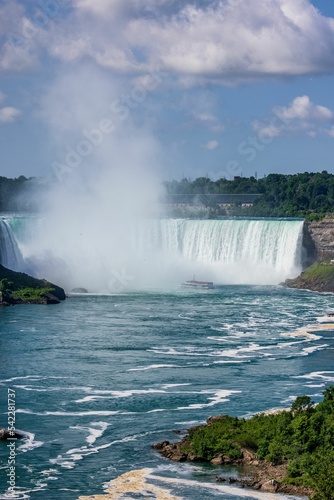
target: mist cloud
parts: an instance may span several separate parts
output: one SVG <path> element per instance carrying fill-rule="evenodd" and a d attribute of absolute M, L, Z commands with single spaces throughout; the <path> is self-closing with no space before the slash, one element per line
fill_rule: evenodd
<path fill-rule="evenodd" d="M 109 290 L 128 276 L 136 275 L 143 263 L 133 244 L 133 229 L 139 221 L 152 216 L 161 193 L 161 184 L 159 176 L 159 148 L 149 128 L 143 123 L 137 124 L 129 111 L 125 119 L 122 114 L 112 113 L 112 103 L 121 99 L 125 93 L 125 89 L 89 66 L 82 65 L 60 75 L 48 89 L 41 101 L 40 116 L 50 131 L 50 142 L 54 144 L 60 160 L 67 151 L 75 151 L 78 144 L 84 140 L 88 143 L 87 136 L 83 136 L 83 131 L 90 132 L 96 129 L 104 119 L 112 123 L 110 130 L 77 165 L 73 164 L 59 176 L 55 176 L 50 161 L 50 176 L 53 185 L 41 204 L 41 215 L 40 232 L 24 250 L 26 256 L 31 258 L 38 274 L 60 283 L 68 290 L 77 286 L 84 286 L 94 291 Z"/>

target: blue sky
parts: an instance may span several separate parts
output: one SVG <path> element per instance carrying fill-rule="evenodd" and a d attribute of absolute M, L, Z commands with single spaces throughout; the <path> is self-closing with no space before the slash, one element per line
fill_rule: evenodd
<path fill-rule="evenodd" d="M 122 161 L 136 161 L 136 155 L 122 154 L 127 149 L 138 153 L 141 163 L 152 162 L 163 179 L 208 176 L 212 178 L 269 174 L 273 172 L 290 173 L 327 170 L 334 173 L 333 149 L 334 145 L 334 4 L 325 0 L 201 0 L 56 0 L 24 1 L 0 1 L 0 176 L 49 176 L 62 170 L 86 166 L 90 172 L 102 161 L 122 169 Z"/>

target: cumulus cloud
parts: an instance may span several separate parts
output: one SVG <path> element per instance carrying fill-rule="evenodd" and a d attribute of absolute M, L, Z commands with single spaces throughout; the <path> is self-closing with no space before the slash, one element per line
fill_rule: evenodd
<path fill-rule="evenodd" d="M 209 81 L 217 83 L 234 84 L 270 78 L 282 78 L 301 75 L 326 73 L 334 71 L 334 19 L 324 16 L 307 0 L 258 0 L 255 8 L 252 0 L 186 0 L 182 2 L 175 0 L 93 0 L 73 0 L 72 7 L 61 14 L 61 22 L 50 21 L 45 29 L 40 29 L 34 39 L 28 40 L 29 51 L 17 52 L 16 59 L 5 43 L 3 69 L 22 67 L 26 55 L 26 64 L 34 63 L 39 49 L 41 55 L 44 49 L 53 56 L 66 62 L 89 57 L 99 65 L 120 72 L 129 72 L 137 75 L 157 66 L 177 79 L 178 83 L 187 87 Z M 19 13 L 10 17 L 17 20 L 16 31 L 22 31 L 25 22 L 34 25 L 34 20 L 25 13 L 23 5 L 15 1 L 6 3 L 7 13 L 11 3 Z"/>
<path fill-rule="evenodd" d="M 333 113 L 330 109 L 320 105 L 316 105 L 311 102 L 310 98 L 306 95 L 295 98 L 289 106 L 285 107 L 278 107 L 274 109 L 276 114 L 283 119 L 290 120 L 317 121 L 325 121 L 333 119 Z"/>
<path fill-rule="evenodd" d="M 47 31 L 41 28 L 41 22 L 37 16 L 35 21 L 27 15 L 26 8 L 23 3 L 20 3 L 14 0 L 5 0 L 0 7 L 0 35 L 3 40 L 0 50 L 0 71 L 9 72 L 26 70 L 34 67 L 38 64 L 41 50 Z M 45 20 L 49 21 L 47 15 Z"/>
<path fill-rule="evenodd" d="M 171 73 L 178 76 L 188 85 L 202 79 L 231 83 L 240 82 L 269 77 L 278 77 L 327 72 L 329 68 L 334 68 L 334 20 L 321 15 L 308 0 L 299 0 L 292 3 L 287 0 L 259 0 L 255 9 L 251 0 L 238 0 L 219 2 L 204 1 L 200 4 L 188 1 L 186 5 L 169 1 L 149 1 L 148 6 L 155 7 L 156 15 L 147 16 L 138 6 L 138 1 L 132 0 L 128 3 L 136 10 L 132 11 L 121 6 L 119 1 L 98 0 L 96 4 L 89 0 L 78 0 L 77 7 L 82 11 L 90 7 L 92 12 L 103 11 L 104 16 L 111 21 L 121 14 L 125 29 L 120 40 L 124 51 L 132 55 L 128 60 L 141 66 L 144 62 L 151 65 L 159 64 Z M 95 53 L 90 52 L 99 64 L 113 65 L 113 58 L 96 47 Z M 171 9 L 159 14 L 159 10 L 167 6 Z M 139 46 L 140 57 L 135 57 Z M 130 11 L 137 14 L 130 17 Z"/>
<path fill-rule="evenodd" d="M 15 121 L 16 119 L 21 113 L 17 108 L 8 106 L 9 107 L 6 107 L 0 108 L 0 124 L 10 123 Z"/>
<path fill-rule="evenodd" d="M 287 107 L 273 107 L 271 118 L 262 120 L 256 120 L 252 122 L 252 128 L 260 135 L 271 138 L 281 135 L 301 133 L 306 134 L 312 138 L 323 132 L 323 125 L 333 120 L 334 116 L 333 111 L 326 107 L 321 105 L 314 104 L 307 95 L 296 97 Z"/>
<path fill-rule="evenodd" d="M 204 148 L 210 150 L 214 150 L 218 148 L 219 144 L 220 143 L 216 140 L 210 140 L 203 146 Z"/>

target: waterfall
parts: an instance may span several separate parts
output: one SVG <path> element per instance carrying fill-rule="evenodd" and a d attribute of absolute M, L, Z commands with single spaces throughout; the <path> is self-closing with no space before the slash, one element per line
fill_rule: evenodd
<path fill-rule="evenodd" d="M 158 252 L 168 254 L 171 262 L 179 259 L 190 271 L 189 264 L 202 273 L 207 273 L 202 278 L 226 283 L 241 284 L 276 284 L 291 276 L 298 275 L 302 267 L 302 252 L 303 220 L 277 220 L 273 219 L 249 220 L 232 219 L 228 220 L 199 220 L 168 219 L 146 223 L 146 229 L 140 228 L 139 240 L 144 238 L 140 246 L 143 252 L 148 245 L 151 253 Z"/>
<path fill-rule="evenodd" d="M 18 271 L 22 270 L 22 265 L 23 259 L 16 240 L 12 231 L 9 226 L 4 220 L 0 218 L 0 264 L 7 268 L 13 270 Z"/>
<path fill-rule="evenodd" d="M 56 225 L 47 219 L 10 220 L 9 224 L 20 244 L 26 263 L 29 262 L 34 275 L 56 282 L 69 291 L 73 288 L 84 287 L 91 291 L 102 291 L 149 287 L 172 288 L 195 275 L 198 280 L 212 281 L 216 284 L 248 284 L 275 285 L 300 273 L 302 265 L 303 220 L 258 219 L 192 220 L 187 219 L 123 220 L 109 219 L 104 213 L 98 219 L 81 218 L 74 225 L 61 219 Z M 7 259 L 16 253 L 6 247 L 9 243 L 8 229 L 2 221 L 2 232 L 6 231 L 6 245 L 2 244 Z M 11 238 L 12 246 L 17 250 L 15 240 Z"/>

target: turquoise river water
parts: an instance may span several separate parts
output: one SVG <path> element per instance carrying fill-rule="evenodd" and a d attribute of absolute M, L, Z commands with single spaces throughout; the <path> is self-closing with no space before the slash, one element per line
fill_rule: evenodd
<path fill-rule="evenodd" d="M 216 475 L 233 475 L 237 472 L 209 465 L 172 463 L 159 455 L 150 445 L 163 439 L 176 440 L 188 427 L 204 422 L 208 416 L 227 413 L 243 417 L 273 408 L 288 407 L 297 395 L 306 394 L 318 401 L 324 388 L 334 381 L 333 356 L 333 338 L 334 318 L 325 315 L 333 307 L 333 296 L 271 286 L 222 286 L 211 290 L 195 290 L 173 289 L 109 295 L 77 295 L 56 306 L 18 306 L 0 309 L 1 343 L 0 383 L 1 427 L 7 427 L 7 390 L 15 391 L 16 411 L 16 427 L 26 433 L 25 439 L 16 442 L 16 496 L 10 496 L 7 480 L 9 450 L 5 442 L 1 442 L 0 498 L 23 498 L 35 500 L 74 500 L 82 496 L 102 494 L 107 485 L 127 472 L 132 479 L 121 493 L 116 487 L 108 498 L 160 498 L 209 499 L 218 497 L 228 500 L 285 498 L 215 483 Z M 141 478 L 153 487 L 154 492 L 134 486 Z"/>

